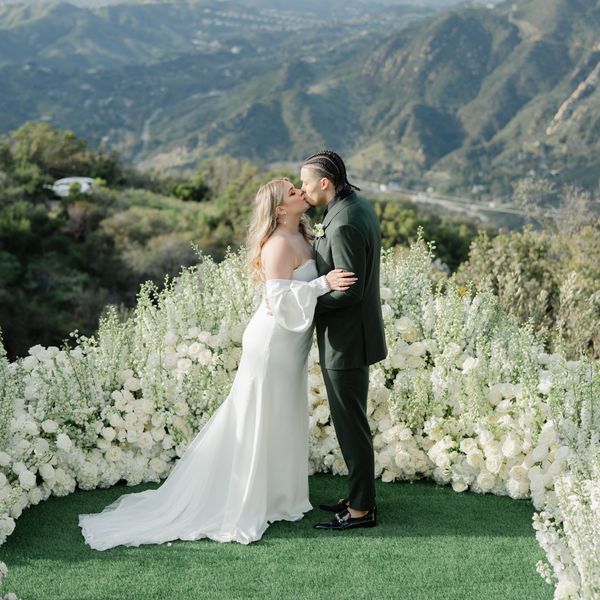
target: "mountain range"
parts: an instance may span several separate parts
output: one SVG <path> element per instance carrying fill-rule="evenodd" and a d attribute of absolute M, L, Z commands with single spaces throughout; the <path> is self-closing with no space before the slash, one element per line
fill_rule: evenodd
<path fill-rule="evenodd" d="M 347 157 L 352 171 L 367 179 L 449 191 L 483 190 L 493 195 L 507 195 L 516 180 L 531 174 L 592 188 L 598 184 L 600 133 L 600 39 L 600 2 L 596 0 L 520 0 L 480 6 L 475 4 L 434 10 L 429 6 L 346 3 L 345 11 L 328 2 L 330 13 L 325 16 L 309 8 L 301 15 L 289 8 L 276 11 L 268 1 L 250 11 L 244 2 L 200 2 L 117 5 L 90 9 L 66 4 L 0 5 L 0 131 L 9 132 L 28 120 L 46 120 L 84 136 L 92 143 L 117 150 L 142 167 L 191 169 L 204 156 L 227 153 L 261 163 L 296 162 L 315 149 L 331 146 Z"/>

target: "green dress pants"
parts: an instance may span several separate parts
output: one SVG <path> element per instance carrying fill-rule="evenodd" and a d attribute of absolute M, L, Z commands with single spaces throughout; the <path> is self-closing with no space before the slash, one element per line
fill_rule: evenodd
<path fill-rule="evenodd" d="M 371 510 L 375 505 L 374 464 L 374 455 L 372 437 L 366 413 L 366 408 L 369 384 L 369 366 L 353 369 L 322 369 L 325 384 L 327 392 L 332 420 L 342 453 L 348 469 L 348 491 L 349 505 L 356 510 Z"/>

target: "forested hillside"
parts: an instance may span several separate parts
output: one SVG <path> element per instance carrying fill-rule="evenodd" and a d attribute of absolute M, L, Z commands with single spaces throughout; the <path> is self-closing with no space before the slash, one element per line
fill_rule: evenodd
<path fill-rule="evenodd" d="M 95 146 L 119 151 L 125 160 L 143 167 L 193 170 L 200 160 L 223 153 L 264 165 L 282 161 L 296 162 L 319 147 L 333 147 L 345 156 L 355 173 L 379 182 L 395 182 L 411 188 L 470 193 L 475 185 L 480 195 L 510 197 L 515 181 L 530 174 L 594 189 L 598 181 L 598 81 L 600 54 L 597 39 L 600 11 L 596 0 L 520 0 L 491 6 L 463 6 L 437 11 L 421 6 L 349 4 L 348 9 L 322 15 L 308 2 L 302 15 L 286 10 L 249 9 L 245 3 L 216 2 L 122 5 L 88 9 L 62 4 L 0 7 L 0 131 L 10 132 L 29 120 L 43 120 L 74 131 Z"/>
<path fill-rule="evenodd" d="M 9 355 L 21 355 L 36 343 L 59 344 L 74 328 L 85 334 L 95 332 L 99 316 L 109 303 L 125 309 L 134 305 L 140 284 L 150 279 L 160 287 L 166 275 L 176 276 L 182 267 L 197 262 L 195 248 L 220 260 L 229 246 L 236 250 L 244 241 L 257 187 L 274 176 L 298 174 L 264 170 L 255 165 L 224 156 L 202 162 L 190 178 L 153 177 L 125 168 L 116 156 L 91 150 L 75 134 L 32 122 L 0 140 L 0 326 Z M 476 231 L 475 225 L 424 213 L 408 200 L 398 197 L 388 202 L 377 202 L 376 208 L 381 217 L 385 247 L 406 246 L 422 224 L 429 238 L 437 239 L 440 259 L 453 271 L 467 257 L 469 244 Z M 61 200 L 47 187 L 60 177 L 80 174 L 98 179 L 91 194 L 75 191 Z"/>

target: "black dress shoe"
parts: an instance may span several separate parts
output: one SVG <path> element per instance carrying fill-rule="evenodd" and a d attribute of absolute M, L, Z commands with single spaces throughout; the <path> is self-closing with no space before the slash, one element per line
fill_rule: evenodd
<path fill-rule="evenodd" d="M 331 504 L 323 504 L 319 505 L 319 508 L 326 511 L 337 513 L 341 512 L 347 509 L 348 505 L 348 498 L 340 499 L 337 503 Z"/>
<path fill-rule="evenodd" d="M 355 518 L 351 517 L 349 511 L 345 510 L 335 515 L 335 516 L 331 521 L 327 521 L 315 524 L 313 527 L 316 529 L 337 530 L 345 530 L 355 528 L 368 528 L 377 526 L 376 513 L 376 509 L 373 509 L 363 516 Z"/>

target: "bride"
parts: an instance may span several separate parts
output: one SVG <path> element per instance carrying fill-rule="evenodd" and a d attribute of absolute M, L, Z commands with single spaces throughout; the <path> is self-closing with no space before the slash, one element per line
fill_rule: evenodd
<path fill-rule="evenodd" d="M 103 550 L 120 545 L 135 546 L 178 539 L 193 540 L 206 537 L 221 542 L 235 541 L 246 544 L 260 539 L 270 523 L 279 520 L 296 521 L 312 508 L 308 498 L 308 442 L 307 359 L 312 341 L 313 315 L 318 296 L 333 290 L 345 291 L 356 281 L 352 273 L 338 269 L 318 278 L 310 242 L 312 237 L 304 214 L 310 206 L 302 192 L 286 179 L 269 181 L 258 190 L 247 246 L 252 278 L 265 286 L 263 300 L 244 332 L 240 364 L 229 395 L 194 439 L 167 478 L 158 489 L 122 495 L 100 513 L 79 515 L 79 524 L 86 542 L 94 549 Z"/>

